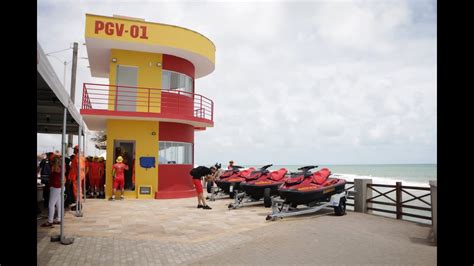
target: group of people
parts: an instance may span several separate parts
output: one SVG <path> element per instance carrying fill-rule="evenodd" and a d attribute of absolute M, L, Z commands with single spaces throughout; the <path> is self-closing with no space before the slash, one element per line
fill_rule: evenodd
<path fill-rule="evenodd" d="M 104 195 L 105 173 L 105 161 L 103 157 L 96 157 L 89 156 L 86 158 L 82 155 L 78 156 L 78 144 L 73 149 L 71 144 L 69 144 L 68 151 L 64 159 L 65 163 L 65 173 L 63 177 L 65 192 L 65 196 L 64 207 L 67 208 L 71 207 L 76 208 L 75 204 L 78 192 L 77 182 L 79 177 L 81 184 L 81 198 L 84 198 L 84 178 L 86 178 L 86 185 L 90 197 L 100 197 Z M 44 227 L 50 227 L 54 224 L 58 224 L 62 221 L 60 215 L 62 210 L 60 205 L 61 189 L 61 178 L 62 158 L 60 153 L 57 151 L 55 152 L 49 152 L 45 154 L 38 167 L 38 175 L 44 185 L 43 191 L 44 207 L 48 209 L 48 221 L 41 225 Z M 54 218 L 57 210 L 57 219 Z M 80 174 L 77 173 L 80 166 Z M 38 212 L 41 212 L 38 206 Z"/>
<path fill-rule="evenodd" d="M 65 158 L 65 174 L 62 179 L 65 185 L 65 192 L 67 196 L 64 205 L 67 209 L 75 203 L 77 198 L 77 182 L 78 176 L 80 176 L 81 186 L 81 198 L 84 198 L 84 178 L 86 178 L 90 197 L 100 197 L 104 195 L 105 173 L 105 161 L 103 157 L 91 156 L 84 158 L 84 156 L 78 156 L 78 146 L 76 145 L 73 150 L 73 154 Z M 38 175 L 41 179 L 41 183 L 45 184 L 43 197 L 44 199 L 44 207 L 48 209 L 48 221 L 41 225 L 43 227 L 51 227 L 55 224 L 61 224 L 61 208 L 60 204 L 61 190 L 61 177 L 62 159 L 59 151 L 46 153 L 38 168 Z M 204 166 L 198 166 L 190 171 L 197 194 L 198 203 L 197 208 L 207 209 L 208 210 L 213 209 L 206 202 L 203 192 L 203 181 L 214 183 L 223 172 L 215 166 L 208 167 Z M 117 158 L 112 170 L 113 182 L 113 193 L 110 200 L 115 200 L 116 189 L 121 189 L 121 199 L 124 200 L 124 171 L 129 170 L 129 166 L 123 162 L 124 160 L 120 154 Z M 231 159 L 227 168 L 232 169 L 234 163 Z M 80 175 L 78 175 L 78 164 L 80 164 Z M 57 215 L 55 215 L 57 209 Z"/>
<path fill-rule="evenodd" d="M 219 178 L 222 173 L 220 167 L 213 166 L 209 167 L 203 166 L 199 166 L 194 168 L 190 171 L 190 175 L 192 176 L 192 180 L 197 193 L 197 197 L 198 203 L 197 208 L 212 209 L 211 207 L 207 205 L 205 198 L 203 194 L 203 183 L 209 183 L 213 185 L 215 181 L 219 179 Z M 234 163 L 232 159 L 226 169 L 233 169 Z"/>

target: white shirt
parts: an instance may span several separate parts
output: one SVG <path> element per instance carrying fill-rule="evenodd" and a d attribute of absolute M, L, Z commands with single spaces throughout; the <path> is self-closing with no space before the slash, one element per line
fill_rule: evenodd
<path fill-rule="evenodd" d="M 72 147 L 68 147 L 67 150 L 67 156 L 69 157 L 74 154 L 73 152 L 73 148 Z"/>

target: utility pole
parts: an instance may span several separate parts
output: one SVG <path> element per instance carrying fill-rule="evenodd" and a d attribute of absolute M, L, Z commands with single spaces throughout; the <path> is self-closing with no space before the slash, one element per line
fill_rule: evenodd
<path fill-rule="evenodd" d="M 63 85 L 65 90 L 67 91 L 66 82 L 66 73 L 67 65 L 67 61 L 64 61 L 64 68 L 63 81 Z"/>
<path fill-rule="evenodd" d="M 73 53 L 72 68 L 71 79 L 70 96 L 73 103 L 75 103 L 75 91 L 76 79 L 77 63 L 78 47 L 78 43 L 76 42 L 74 42 L 73 47 Z M 71 143 L 72 145 L 73 141 L 73 136 L 74 135 L 70 134 L 68 136 L 68 144 Z"/>

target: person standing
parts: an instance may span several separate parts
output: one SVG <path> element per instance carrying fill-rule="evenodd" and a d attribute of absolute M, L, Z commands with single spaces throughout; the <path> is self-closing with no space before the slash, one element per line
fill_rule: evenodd
<path fill-rule="evenodd" d="M 73 145 L 72 143 L 68 143 L 67 152 L 67 157 L 69 157 L 73 155 L 74 153 L 73 149 Z"/>
<path fill-rule="evenodd" d="M 232 160 L 230 160 L 229 163 L 228 167 L 227 168 L 227 169 L 232 170 L 234 165 L 234 161 Z"/>
<path fill-rule="evenodd" d="M 132 171 L 132 190 L 135 190 L 135 180 L 136 182 L 135 178 L 136 180 L 135 171 L 135 157 L 134 159 L 135 155 L 132 160 L 132 165 L 131 163 Z"/>
<path fill-rule="evenodd" d="M 101 170 L 99 162 L 99 157 L 95 156 L 90 164 L 89 163 L 90 169 L 89 174 L 90 186 L 91 196 L 96 198 L 99 196 L 99 192 L 100 180 Z"/>
<path fill-rule="evenodd" d="M 81 196 L 82 198 L 84 194 L 83 183 L 85 176 L 87 170 L 85 166 L 85 158 L 81 155 L 78 154 L 78 150 L 79 148 L 77 144 L 74 148 L 74 157 L 71 161 L 71 168 L 69 172 L 69 178 L 72 183 L 74 196 L 77 201 L 78 194 L 77 196 L 77 188 L 78 165 L 80 162 L 80 172 L 81 192 Z"/>
<path fill-rule="evenodd" d="M 48 208 L 49 204 L 49 197 L 50 191 L 49 186 L 50 188 L 49 182 L 49 178 L 51 171 L 51 167 L 49 159 L 53 154 L 52 152 L 48 152 L 40 163 L 39 166 L 40 177 L 41 179 L 41 183 L 44 184 L 43 193 L 43 202 L 44 208 Z"/>
<path fill-rule="evenodd" d="M 73 195 L 72 192 L 72 186 L 71 182 L 68 177 L 69 177 L 71 159 L 72 158 L 67 156 L 66 158 L 65 156 L 65 175 L 66 179 L 65 184 L 65 191 L 66 199 L 64 203 L 64 206 L 67 211 L 69 208 L 69 206 L 72 202 Z M 74 157 L 74 155 L 71 156 Z"/>
<path fill-rule="evenodd" d="M 49 211 L 48 217 L 48 221 L 41 225 L 43 227 L 52 227 L 53 224 L 61 224 L 61 215 L 62 211 L 61 206 L 61 179 L 62 177 L 64 181 L 64 177 L 65 176 L 61 177 L 61 156 L 59 153 L 54 153 L 56 154 L 51 155 L 50 160 L 51 165 L 50 184 Z M 58 212 L 58 218 L 54 221 L 55 206 Z"/>
<path fill-rule="evenodd" d="M 197 208 L 209 209 L 213 209 L 211 207 L 207 205 L 204 196 L 203 196 L 202 177 L 206 177 L 215 173 L 216 169 L 213 165 L 210 169 L 204 166 L 199 166 L 195 168 L 193 168 L 190 172 L 191 177 L 192 175 L 192 180 L 196 190 L 197 194 L 198 203 Z"/>
<path fill-rule="evenodd" d="M 86 171 L 85 177 L 86 181 L 86 191 L 87 191 L 86 195 L 87 197 L 91 197 L 94 196 L 90 193 L 92 193 L 91 184 L 91 173 L 90 171 Z M 85 159 L 85 165 L 86 169 L 91 169 L 91 165 L 93 160 L 93 157 L 91 156 L 87 156 Z"/>
<path fill-rule="evenodd" d="M 216 168 L 215 172 L 211 175 L 208 175 L 207 178 L 205 178 L 207 181 L 206 187 L 207 191 L 207 193 L 212 193 L 212 187 L 213 187 L 216 180 L 220 180 L 220 176 L 222 175 L 223 171 L 220 164 L 216 163 L 214 167 Z M 205 198 L 208 199 L 208 197 Z"/>
<path fill-rule="evenodd" d="M 113 187 L 113 194 L 110 200 L 114 201 L 115 199 L 115 195 L 116 191 L 120 186 L 121 190 L 121 200 L 125 199 L 124 198 L 124 171 L 129 169 L 128 165 L 124 164 L 122 156 L 118 156 L 116 160 L 117 163 L 112 166 Z"/>
<path fill-rule="evenodd" d="M 100 157 L 99 160 L 100 172 L 101 172 L 99 184 L 99 198 L 104 198 L 104 193 L 105 175 L 105 161 L 104 157 Z"/>

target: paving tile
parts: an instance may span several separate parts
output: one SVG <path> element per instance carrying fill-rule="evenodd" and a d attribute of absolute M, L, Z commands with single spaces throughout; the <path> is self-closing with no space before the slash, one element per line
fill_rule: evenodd
<path fill-rule="evenodd" d="M 75 241 L 70 247 L 49 241 L 50 235 L 59 234 L 59 227 L 48 229 L 38 227 L 37 246 L 38 265 L 132 265 L 219 265 L 242 264 L 248 265 L 301 264 L 314 264 L 312 252 L 322 250 L 326 252 L 322 258 L 328 264 L 337 264 L 337 257 L 350 258 L 351 250 L 358 252 L 351 261 L 363 264 L 364 254 L 371 257 L 376 249 L 391 264 L 405 264 L 410 258 L 422 265 L 436 264 L 436 247 L 409 240 L 428 236 L 429 229 L 409 222 L 349 212 L 347 216 L 339 217 L 327 215 L 306 216 L 299 219 L 295 217 L 273 222 L 264 221 L 270 210 L 261 206 L 246 207 L 235 210 L 228 210 L 227 206 L 232 200 L 226 199 L 208 203 L 214 208 L 208 211 L 195 208 L 196 198 L 169 200 L 138 200 L 128 199 L 122 202 L 113 202 L 97 199 L 90 199 L 85 202 L 84 217 L 78 218 L 68 211 L 65 216 L 65 235 L 75 237 Z M 331 234 L 319 228 L 340 228 L 341 234 Z M 296 254 L 309 254 L 303 257 L 294 255 L 293 250 L 302 251 Z M 388 244 L 400 248 L 387 248 Z M 372 262 L 378 264 L 376 255 Z M 339 248 L 347 244 L 349 248 Z M 383 246 L 377 243 L 388 243 Z"/>

